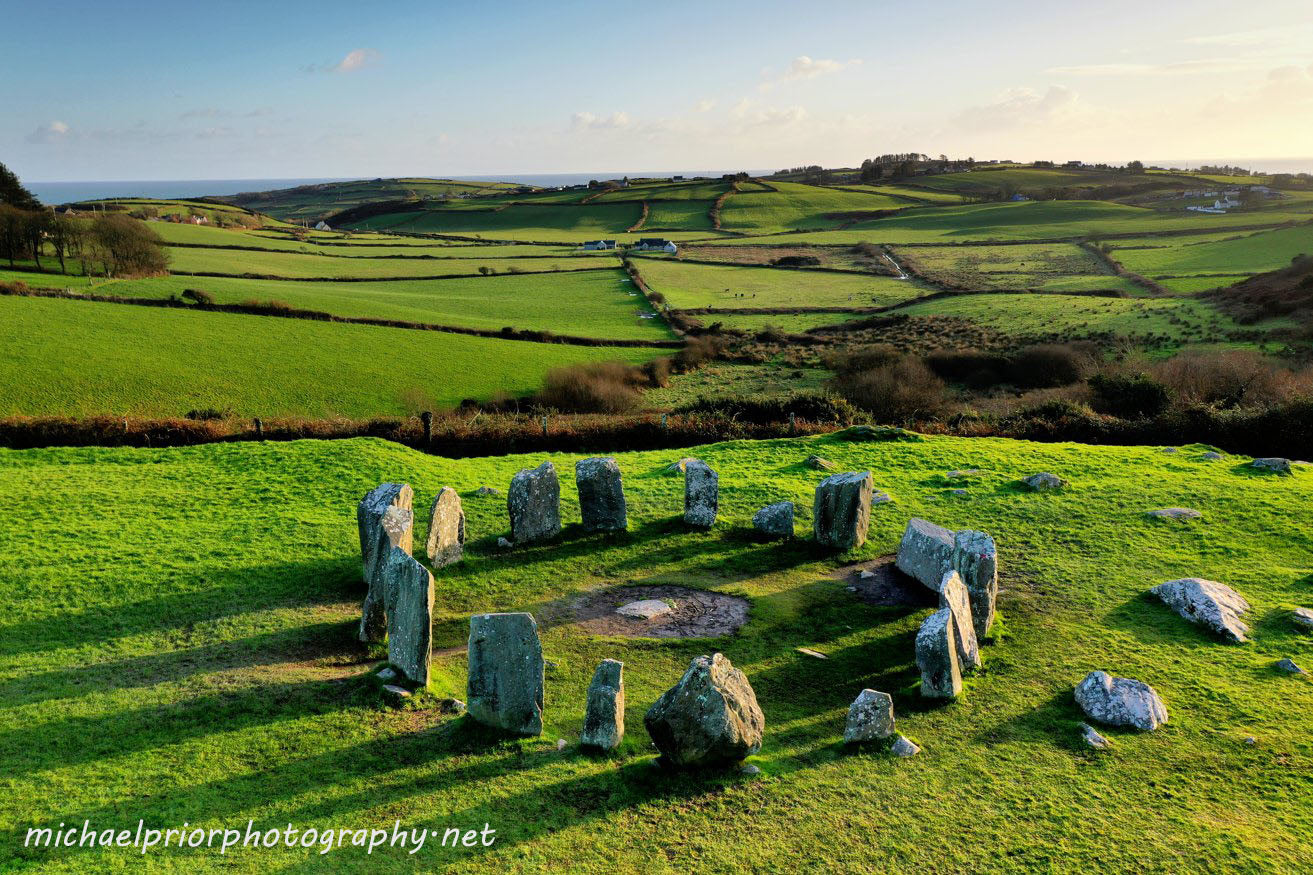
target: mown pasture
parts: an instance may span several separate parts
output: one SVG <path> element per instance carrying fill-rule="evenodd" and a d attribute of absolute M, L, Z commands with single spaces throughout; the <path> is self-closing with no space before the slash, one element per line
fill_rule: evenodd
<path fill-rule="evenodd" d="M 837 227 L 855 217 L 870 213 L 907 207 L 909 202 L 881 194 L 784 182 L 771 182 L 776 191 L 741 191 L 730 196 L 723 202 L 720 212 L 721 229 L 730 231 L 755 234 Z"/>
<path fill-rule="evenodd" d="M 605 269 L 616 261 L 604 258 L 577 258 L 566 255 L 556 258 L 491 258 L 478 251 L 465 258 L 363 257 L 265 251 L 258 252 L 208 248 L 174 247 L 169 249 L 170 259 L 169 269 L 176 273 L 214 273 L 234 276 L 255 275 L 294 279 L 317 278 L 387 278 L 439 276 L 493 272 L 503 273 Z"/>
<path fill-rule="evenodd" d="M 1147 276 L 1183 276 L 1209 274 L 1251 274 L 1265 272 L 1288 266 L 1293 258 L 1302 255 L 1313 257 L 1313 223 L 1257 233 L 1224 240 L 1199 242 L 1184 237 L 1160 242 L 1170 244 L 1159 248 L 1118 248 L 1115 243 L 1112 256 L 1129 269 Z"/>
<path fill-rule="evenodd" d="M 8 607 L 0 649 L 0 778 L 6 794 L 0 828 L 12 838 L 35 824 L 156 825 L 371 828 L 495 828 L 492 847 L 341 848 L 321 857 L 318 846 L 156 853 L 149 862 L 157 871 L 264 871 L 327 866 L 385 872 L 423 868 L 486 872 L 568 867 L 575 871 L 869 871 L 873 858 L 920 871 L 1036 871 L 1083 859 L 1106 871 L 1302 870 L 1306 861 L 1313 683 L 1274 671 L 1277 659 L 1313 662 L 1313 641 L 1288 621 L 1290 606 L 1307 603 L 1313 531 L 1293 525 L 1313 497 L 1308 468 L 1286 478 L 1252 474 L 1239 456 L 1208 463 L 1198 445 L 1169 456 L 1157 449 L 932 437 L 916 443 L 859 444 L 828 438 L 726 443 L 675 451 L 616 453 L 629 497 L 630 533 L 607 536 L 580 533 L 571 455 L 555 455 L 568 531 L 555 543 L 504 552 L 494 545 L 506 528 L 505 499 L 475 495 L 545 456 L 446 460 L 376 440 L 220 444 L 189 448 L 0 450 L 0 482 L 12 524 L 0 531 L 0 595 Z M 477 612 L 545 609 L 589 590 L 669 582 L 748 598 L 748 624 L 733 636 L 690 640 L 591 636 L 570 622 L 542 623 L 547 679 L 544 735 L 507 741 L 422 703 L 389 708 L 370 674 L 378 660 L 352 638 L 362 595 L 354 506 L 366 490 L 391 479 L 413 483 L 420 508 L 444 485 L 463 495 L 470 537 L 465 562 L 438 574 L 434 693 L 463 696 L 468 616 Z M 891 553 L 909 517 L 993 533 L 1002 559 L 1001 623 L 983 649 L 985 664 L 956 703 L 932 706 L 918 696 L 913 636 L 932 606 L 870 606 L 846 590 L 838 565 Z M 758 774 L 673 774 L 655 768 L 642 714 L 698 654 L 722 651 L 748 676 L 767 719 Z M 767 502 L 789 499 L 807 507 L 820 474 L 801 464 L 814 453 L 847 470 L 868 470 L 895 501 L 873 510 L 869 543 L 853 556 L 825 557 L 806 543 L 758 544 L 742 534 L 751 513 Z M 1150 683 L 1166 701 L 1170 721 L 1153 734 L 1103 728 L 1113 748 L 1101 754 L 1083 746 L 1071 687 L 1094 668 Z M 1145 595 L 1153 584 L 1195 574 L 1228 583 L 1251 603 L 1252 644 L 1229 646 Z M 603 657 L 625 662 L 627 740 L 612 757 L 584 756 L 577 747 L 588 681 Z M 847 706 L 864 686 L 892 693 L 898 729 L 923 747 L 910 761 L 840 745 Z M 690 533 L 679 522 L 683 483 L 661 471 L 682 454 L 702 458 L 720 472 L 720 521 L 709 533 Z M 105 871 L 141 865 L 136 848 L 25 849 L 12 842 L 14 863 L 57 871 Z M 1014 484 L 1035 471 L 1053 471 L 1072 481 L 1064 493 L 1029 495 Z M 1190 524 L 1146 520 L 1144 510 L 1186 502 L 1205 516 Z M 955 468 L 981 471 L 964 486 L 943 476 Z"/>
<path fill-rule="evenodd" d="M 668 259 L 642 258 L 633 261 L 650 290 L 662 293 L 673 309 L 705 308 L 844 307 L 856 309 L 886 306 L 914 298 L 926 292 L 914 283 L 884 276 L 832 271 L 686 263 Z"/>

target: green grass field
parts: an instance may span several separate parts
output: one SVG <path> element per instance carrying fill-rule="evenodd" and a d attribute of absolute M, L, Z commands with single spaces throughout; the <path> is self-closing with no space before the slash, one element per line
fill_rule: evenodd
<path fill-rule="evenodd" d="M 1052 282 L 1071 282 L 1093 288 L 1122 288 L 1125 282 L 1110 273 L 1093 253 L 1073 243 L 1048 243 L 1044 244 L 1017 244 L 1002 246 L 976 246 L 908 247 L 895 250 L 894 256 L 900 263 L 935 282 L 986 289 L 1041 288 Z"/>
<path fill-rule="evenodd" d="M 672 309 L 712 307 L 758 308 L 781 307 L 836 307 L 869 308 L 897 303 L 924 294 L 925 290 L 911 283 L 885 276 L 730 265 L 712 265 L 684 263 L 668 259 L 641 258 L 634 261 L 649 289 L 664 294 Z"/>
<path fill-rule="evenodd" d="M 578 242 L 602 236 L 614 237 L 633 225 L 641 215 L 641 206 L 636 203 L 590 204 L 583 206 L 541 206 L 511 205 L 496 209 L 476 208 L 434 210 L 379 216 L 357 223 L 356 227 L 375 230 L 394 228 L 414 233 L 438 233 L 500 239 L 561 241 Z"/>
<path fill-rule="evenodd" d="M 709 213 L 711 203 L 702 201 L 650 201 L 648 218 L 640 230 L 647 232 L 654 232 L 664 230 L 689 231 L 702 230 L 710 232 L 714 228 Z"/>
<path fill-rule="evenodd" d="M 722 230 L 756 234 L 822 228 L 837 228 L 852 215 L 908 207 L 907 201 L 876 193 L 867 193 L 784 182 L 771 182 L 779 190 L 755 192 L 745 190 L 730 196 L 723 203 L 720 214 Z"/>
<path fill-rule="evenodd" d="M 1150 249 L 1114 249 L 1112 256 L 1131 270 L 1148 276 L 1169 275 L 1226 274 L 1250 274 L 1270 271 L 1289 265 L 1292 258 L 1302 254 L 1313 256 L 1313 225 L 1303 225 L 1218 241 L 1195 242 L 1189 238 L 1174 238 L 1170 247 Z"/>
<path fill-rule="evenodd" d="M 1278 658 L 1313 661 L 1313 642 L 1286 619 L 1291 606 L 1309 603 L 1313 533 L 1297 521 L 1313 497 L 1313 475 L 1257 477 L 1237 458 L 1205 463 L 1198 445 L 1169 458 L 1159 450 L 936 437 L 918 443 L 854 444 L 823 438 L 721 444 L 684 450 L 617 454 L 629 498 L 630 534 L 585 536 L 572 524 L 556 543 L 506 552 L 494 545 L 506 526 L 504 498 L 474 496 L 542 455 L 450 461 L 374 440 L 222 444 L 180 449 L 63 449 L 0 452 L 0 483 L 11 524 L 0 530 L 0 590 L 7 608 L 0 648 L 0 819 L 10 868 L 56 872 L 125 870 L 144 866 L 135 849 L 20 849 L 27 828 L 89 821 L 97 828 L 149 826 L 348 828 L 494 828 L 491 848 L 358 848 L 153 852 L 143 864 L 154 871 L 528 871 L 1018 871 L 1066 870 L 1075 860 L 1104 872 L 1300 871 L 1306 867 L 1313 749 L 1307 730 L 1313 683 L 1272 669 Z M 567 623 L 543 629 L 548 669 L 544 736 L 512 742 L 424 707 L 387 708 L 367 674 L 376 662 L 352 640 L 362 595 L 354 507 L 362 493 L 386 479 L 413 483 L 419 509 L 444 485 L 464 495 L 470 537 L 466 561 L 437 575 L 435 691 L 462 695 L 469 614 L 528 609 L 596 587 L 663 582 L 742 595 L 752 606 L 739 634 L 712 640 L 596 638 Z M 868 469 L 896 501 L 873 510 L 869 543 L 853 559 L 890 553 L 910 516 L 990 531 L 1000 544 L 1002 620 L 961 700 L 933 707 L 918 697 L 912 639 L 929 608 L 867 606 L 830 575 L 839 559 L 812 552 L 807 543 L 757 544 L 741 534 L 753 510 L 782 498 L 809 505 L 818 474 L 800 463 L 815 452 L 846 470 Z M 641 716 L 696 655 L 720 650 L 749 676 L 767 720 L 759 774 L 672 775 L 656 769 Z M 1164 697 L 1171 719 L 1154 734 L 1104 729 L 1114 748 L 1098 754 L 1082 746 L 1071 688 L 1092 668 L 1147 681 Z M 1253 644 L 1228 646 L 1144 595 L 1155 583 L 1195 574 L 1228 583 L 1252 603 Z M 603 657 L 625 661 L 627 739 L 614 757 L 587 757 L 576 748 L 591 671 Z M 923 747 L 911 761 L 840 747 L 846 707 L 864 686 L 892 693 L 899 729 Z M 706 534 L 679 525 L 683 483 L 659 471 L 680 455 L 701 457 L 720 472 L 720 523 Z M 1063 494 L 1020 493 L 1014 480 L 1044 469 L 1071 480 Z M 1143 511 L 1181 503 L 1202 510 L 1205 519 L 1187 525 L 1155 524 Z M 566 522 L 577 521 L 572 456 L 556 455 Z M 946 470 L 980 468 L 965 498 L 945 499 Z"/>
<path fill-rule="evenodd" d="M 615 359 L 639 362 L 654 356 L 655 350 L 531 343 L 425 331 L 53 299 L 0 297 L 0 341 L 7 353 L 0 361 L 0 417 L 24 414 L 82 416 L 103 414 L 175 417 L 197 408 L 211 408 L 248 416 L 369 417 L 451 407 L 466 398 L 487 398 L 497 393 L 524 394 L 537 389 L 548 368 L 571 363 Z"/>
<path fill-rule="evenodd" d="M 429 201 L 437 201 L 461 195 L 492 195 L 518 187 L 511 183 L 471 182 L 422 178 L 402 178 L 323 183 L 273 191 L 246 193 L 224 198 L 238 205 L 286 220 L 307 220 L 311 223 L 353 206 L 374 202 L 413 198 Z"/>
<path fill-rule="evenodd" d="M 568 254 L 553 258 L 496 258 L 478 251 L 467 258 L 405 258 L 363 257 L 264 251 L 259 252 L 203 248 L 175 247 L 169 249 L 170 258 L 169 269 L 177 273 L 220 273 L 238 276 L 246 274 L 265 275 L 284 278 L 392 278 L 414 276 L 442 276 L 458 274 L 480 274 L 484 268 L 498 273 L 605 269 L 616 262 L 610 259 L 587 257 L 575 258 Z"/>

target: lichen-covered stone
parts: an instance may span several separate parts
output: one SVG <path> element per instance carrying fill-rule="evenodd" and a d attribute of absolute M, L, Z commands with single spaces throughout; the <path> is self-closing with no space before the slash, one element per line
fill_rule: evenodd
<path fill-rule="evenodd" d="M 951 570 L 955 549 L 954 533 L 943 527 L 919 518 L 912 518 L 908 523 L 899 545 L 895 561 L 897 568 L 933 591 L 937 591 L 947 571 Z"/>
<path fill-rule="evenodd" d="M 1105 724 L 1116 726 L 1128 726 L 1151 732 L 1168 721 L 1167 708 L 1152 687 L 1137 680 L 1113 677 L 1105 672 L 1096 670 L 1089 673 L 1076 687 L 1074 693 L 1076 701 L 1088 717 Z"/>
<path fill-rule="evenodd" d="M 979 668 L 982 664 L 973 620 L 969 594 L 957 571 L 949 571 L 944 576 L 939 589 L 939 607 L 950 609 L 952 616 L 953 635 L 956 646 L 959 668 L 964 671 Z"/>
<path fill-rule="evenodd" d="M 949 608 L 942 608 L 926 619 L 917 633 L 915 646 L 916 660 L 922 679 L 920 691 L 924 698 L 954 698 L 961 693 L 962 686 L 957 643 L 955 639 L 952 613 Z"/>
<path fill-rule="evenodd" d="M 429 531 L 426 546 L 426 553 L 433 567 L 438 568 L 460 561 L 463 556 L 463 548 L 466 538 L 466 522 L 461 500 L 457 492 L 450 487 L 442 487 L 431 506 Z"/>
<path fill-rule="evenodd" d="M 1194 509 L 1175 507 L 1170 508 L 1162 508 L 1149 511 L 1145 514 L 1151 518 L 1173 520 L 1190 520 L 1202 518 L 1202 513 Z"/>
<path fill-rule="evenodd" d="M 1255 458 L 1250 466 L 1261 471 L 1280 474 L 1292 474 L 1292 464 L 1289 459 L 1274 457 L 1269 457 L 1265 458 Z"/>
<path fill-rule="evenodd" d="M 544 700 L 544 663 L 536 622 L 529 613 L 497 613 L 472 616 L 468 648 L 467 710 L 473 718 L 487 725 L 521 735 L 532 736 L 541 735 Z"/>
<path fill-rule="evenodd" d="M 1088 747 L 1098 750 L 1108 750 L 1111 746 L 1111 742 L 1086 723 L 1081 723 L 1080 727 L 1082 739 Z"/>
<path fill-rule="evenodd" d="M 864 689 L 849 707 L 844 735 L 844 743 L 857 743 L 874 740 L 884 740 L 893 736 L 895 723 L 892 698 L 888 694 L 870 689 Z"/>
<path fill-rule="evenodd" d="M 752 520 L 754 528 L 759 534 L 773 538 L 791 538 L 794 534 L 794 505 L 789 500 L 772 504 L 762 508 L 755 513 Z"/>
<path fill-rule="evenodd" d="M 984 531 L 962 530 L 954 534 L 951 566 L 960 576 L 969 594 L 974 627 L 977 639 L 987 635 L 994 622 L 998 589 L 998 564 L 997 549 L 994 539 Z"/>
<path fill-rule="evenodd" d="M 1305 674 L 1306 672 L 1292 660 L 1288 658 L 1283 658 L 1274 665 L 1280 671 L 1290 674 Z"/>
<path fill-rule="evenodd" d="M 434 599 L 434 582 L 431 573 L 410 555 L 399 548 L 393 547 L 381 575 L 387 596 L 387 633 L 389 662 L 411 682 L 424 687 L 429 680 Z"/>
<path fill-rule="evenodd" d="M 1228 640 L 1238 643 L 1247 640 L 1248 628 L 1240 617 L 1251 608 L 1246 600 L 1231 588 L 1218 582 L 1197 578 L 1186 578 L 1166 582 L 1154 587 L 1149 591 L 1186 619 L 1204 626 L 1221 635 Z"/>
<path fill-rule="evenodd" d="M 601 661 L 595 672 L 587 692 L 586 711 L 580 744 L 604 750 L 612 750 L 619 746 L 624 734 L 624 719 L 625 697 L 623 681 L 623 663 L 612 658 Z"/>
<path fill-rule="evenodd" d="M 368 643 L 381 643 L 387 634 L 387 586 L 384 580 L 384 572 L 392 550 L 397 549 L 407 555 L 411 554 L 413 533 L 413 512 L 408 508 L 388 506 L 376 524 L 371 524 L 372 532 L 376 540 L 368 560 L 374 563 L 374 570 L 362 607 L 362 617 L 358 635 L 360 641 Z"/>
<path fill-rule="evenodd" d="M 890 748 L 890 753 L 896 756 L 905 758 L 914 756 L 920 753 L 920 747 L 899 733 Z"/>
<path fill-rule="evenodd" d="M 870 471 L 837 473 L 827 477 L 816 487 L 813 508 L 813 531 L 816 542 L 820 545 L 843 551 L 856 549 L 865 543 L 869 525 L 873 491 L 873 479 Z"/>
<path fill-rule="evenodd" d="M 513 477 L 508 491 L 507 502 L 513 541 L 518 545 L 552 538 L 561 531 L 559 478 L 552 463 L 548 461 L 533 469 L 522 469 Z"/>
<path fill-rule="evenodd" d="M 617 614 L 637 619 L 648 620 L 671 613 L 672 609 L 668 603 L 659 599 L 646 599 L 625 604 L 616 609 Z"/>
<path fill-rule="evenodd" d="M 1048 491 L 1061 489 L 1067 485 L 1067 481 L 1049 472 L 1042 472 L 1023 478 L 1022 483 L 1032 491 Z"/>
<path fill-rule="evenodd" d="M 666 763 L 679 767 L 717 766 L 736 762 L 760 751 L 765 721 L 754 692 L 745 675 L 734 667 L 724 655 L 716 652 L 713 656 L 697 656 L 677 684 L 663 694 L 644 716 L 645 727 Z"/>
<path fill-rule="evenodd" d="M 838 466 L 834 463 L 824 458 L 817 455 L 811 455 L 803 462 L 807 467 L 816 470 L 824 470 L 829 471 L 836 470 Z"/>
<path fill-rule="evenodd" d="M 619 465 L 613 457 L 580 459 L 576 464 L 576 482 L 583 528 L 588 531 L 611 531 L 627 529 L 627 517 L 626 502 Z"/>
<path fill-rule="evenodd" d="M 392 545 L 380 550 L 378 532 L 384 514 L 391 506 L 413 512 L 413 489 L 406 483 L 385 483 L 368 492 L 358 504 L 357 513 L 358 531 L 363 564 L 362 579 L 368 585 L 385 560 Z M 408 542 L 397 545 L 410 552 L 412 547 Z"/>
<path fill-rule="evenodd" d="M 684 520 L 686 524 L 701 528 L 709 528 L 714 525 L 718 511 L 718 474 L 699 459 L 688 459 L 685 466 L 685 505 Z"/>
<path fill-rule="evenodd" d="M 690 457 L 684 457 L 666 466 L 665 473 L 672 476 L 681 475 L 685 473 L 688 463 L 696 460 Z"/>
<path fill-rule="evenodd" d="M 1293 610 L 1291 614 L 1292 620 L 1298 625 L 1305 628 L 1313 629 L 1313 609 L 1304 608 L 1300 607 Z"/>

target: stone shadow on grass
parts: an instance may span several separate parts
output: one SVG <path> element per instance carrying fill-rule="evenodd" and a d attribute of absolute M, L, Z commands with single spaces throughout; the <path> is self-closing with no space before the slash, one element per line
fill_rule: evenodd
<path fill-rule="evenodd" d="M 1079 730 L 1079 724 L 1088 720 L 1075 702 L 1072 689 L 1068 688 L 1057 692 L 1027 711 L 980 729 L 972 738 L 973 742 L 989 745 L 1016 743 L 1030 743 L 1056 747 L 1074 752 L 1089 750 L 1082 740 Z M 1109 735 L 1107 728 L 1091 723 L 1100 733 Z"/>

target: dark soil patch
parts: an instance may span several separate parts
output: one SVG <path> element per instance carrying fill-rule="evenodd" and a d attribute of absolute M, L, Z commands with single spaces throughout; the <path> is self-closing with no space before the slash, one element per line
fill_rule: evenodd
<path fill-rule="evenodd" d="M 837 569 L 831 576 L 846 583 L 858 598 L 872 605 L 896 605 L 935 606 L 937 601 L 936 595 L 917 581 L 899 570 L 894 563 L 895 555 L 887 555 L 876 559 L 843 566 Z M 861 572 L 869 572 L 873 576 L 863 577 Z"/>
<path fill-rule="evenodd" d="M 589 634 L 633 637 L 674 638 L 719 637 L 732 634 L 746 622 L 750 605 L 746 599 L 712 592 L 670 585 L 646 585 L 642 586 L 615 586 L 566 598 L 548 606 L 538 614 L 541 625 L 550 626 L 572 623 Z M 672 611 L 649 620 L 626 617 L 614 612 L 624 604 L 650 599 L 662 600 L 674 606 Z"/>

